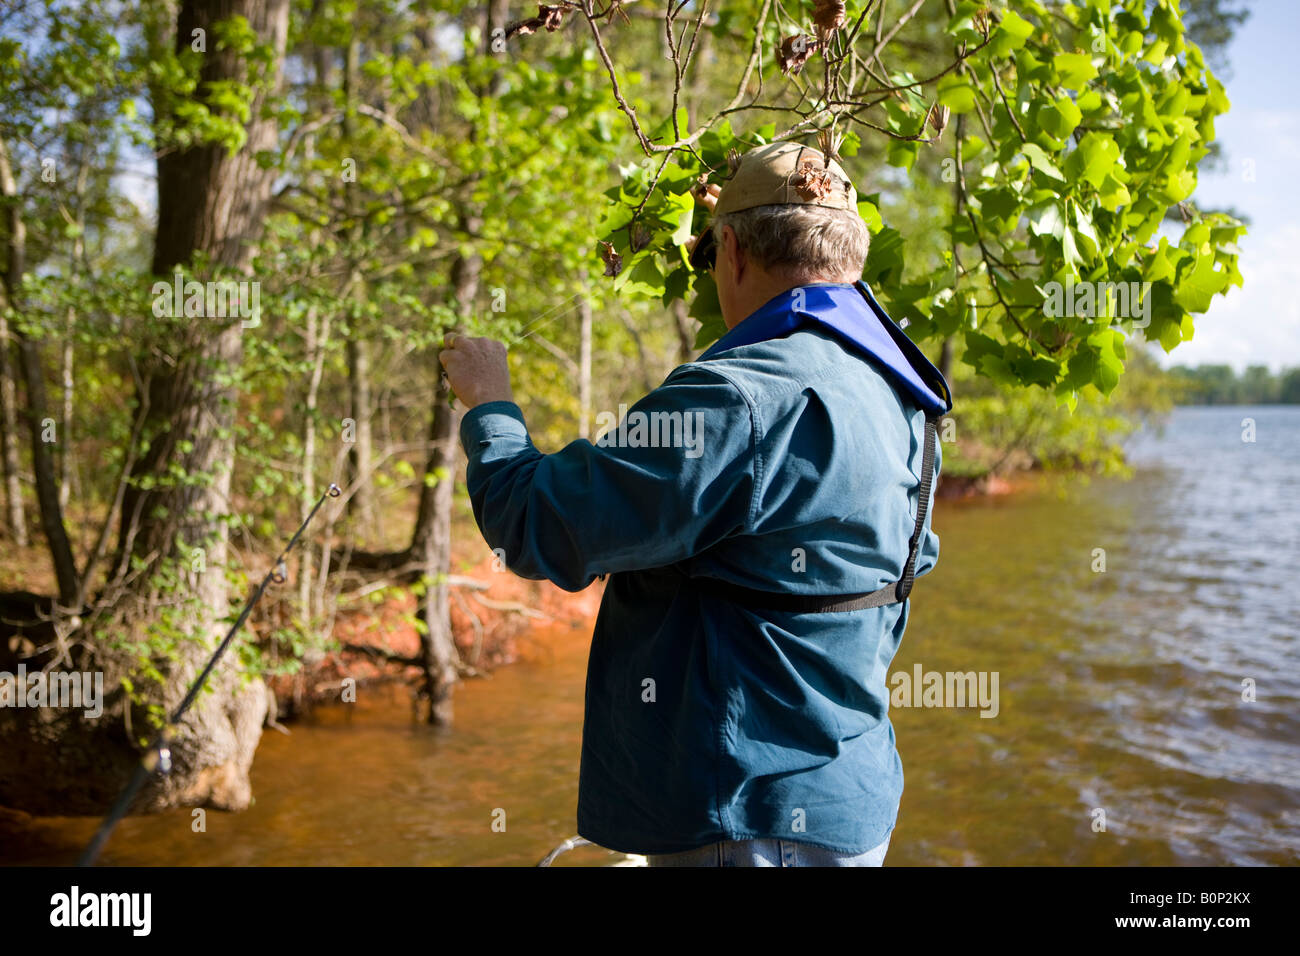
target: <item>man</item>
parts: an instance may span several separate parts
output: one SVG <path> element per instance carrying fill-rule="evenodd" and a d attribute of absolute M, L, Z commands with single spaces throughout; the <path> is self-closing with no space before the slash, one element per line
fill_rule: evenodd
<path fill-rule="evenodd" d="M 887 710 L 886 673 L 904 632 L 912 575 L 926 573 L 937 560 L 938 539 L 929 529 L 932 469 L 939 467 L 933 421 L 952 407 L 945 380 L 879 307 L 859 280 L 869 244 L 852 185 L 840 166 L 807 147 L 782 142 L 747 152 L 720 191 L 712 190 L 713 225 L 692 248 L 692 265 L 711 265 L 727 333 L 698 359 L 675 370 L 595 444 L 580 440 L 549 456 L 535 450 L 511 391 L 504 345 L 452 335 L 440 357 L 453 389 L 468 408 L 461 425 L 470 497 L 481 533 L 515 573 L 577 591 L 608 575 L 590 652 L 579 787 L 578 831 L 599 846 L 648 856 L 651 865 L 881 865 L 897 815 L 903 775 Z"/>

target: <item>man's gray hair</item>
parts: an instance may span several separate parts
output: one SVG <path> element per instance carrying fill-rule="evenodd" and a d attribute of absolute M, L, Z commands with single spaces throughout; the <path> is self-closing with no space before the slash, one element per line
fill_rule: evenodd
<path fill-rule="evenodd" d="M 806 204 L 780 204 L 755 207 L 718 216 L 712 225 L 715 242 L 721 248 L 723 227 L 729 225 L 735 231 L 740 248 L 762 268 L 788 274 L 790 278 L 805 281 L 855 282 L 860 279 L 869 248 L 869 232 L 863 220 L 855 211 Z"/>

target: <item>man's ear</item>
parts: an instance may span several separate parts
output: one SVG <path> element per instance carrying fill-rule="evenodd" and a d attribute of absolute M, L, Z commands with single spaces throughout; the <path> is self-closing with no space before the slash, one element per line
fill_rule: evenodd
<path fill-rule="evenodd" d="M 731 225 L 724 225 L 722 232 L 722 242 L 733 265 L 733 279 L 738 283 L 743 275 L 747 263 L 744 251 L 740 248 L 737 235 Z"/>

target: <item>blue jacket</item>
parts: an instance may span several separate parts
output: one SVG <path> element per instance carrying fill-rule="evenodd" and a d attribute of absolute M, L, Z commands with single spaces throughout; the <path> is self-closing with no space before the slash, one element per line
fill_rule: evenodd
<path fill-rule="evenodd" d="M 895 825 L 903 778 L 888 709 L 887 670 L 905 630 L 907 603 L 838 613 L 759 612 L 695 590 L 661 568 L 671 565 L 759 590 L 833 595 L 874 590 L 901 577 L 915 521 L 925 417 L 952 408 L 945 381 L 861 285 L 809 284 L 778 296 L 740 323 L 696 360 L 676 369 L 595 444 L 581 439 L 548 456 L 534 448 L 517 404 L 490 402 L 466 412 L 461 425 L 469 492 L 480 531 L 514 573 L 576 591 L 609 574 L 590 649 L 579 786 L 578 832 L 600 846 L 632 853 L 672 853 L 726 839 L 785 838 L 858 854 L 881 844 Z M 938 542 L 927 521 L 915 573 L 929 572 L 938 558 Z"/>

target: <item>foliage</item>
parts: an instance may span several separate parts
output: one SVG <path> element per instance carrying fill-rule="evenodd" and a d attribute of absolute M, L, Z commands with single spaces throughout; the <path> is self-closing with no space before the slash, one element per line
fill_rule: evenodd
<path fill-rule="evenodd" d="M 1049 394 L 1040 389 L 1017 388 L 983 378 L 968 366 L 959 367 L 955 385 L 962 397 L 953 443 L 945 445 L 943 473 L 951 477 L 979 477 L 1003 474 L 1026 467 L 1121 476 L 1129 473 L 1121 442 L 1143 422 L 1162 419 L 1172 409 L 1179 394 L 1167 373 L 1160 369 L 1148 347 L 1136 350 L 1120 383 L 1109 396 L 1085 392 L 1074 411 L 1065 415 Z"/>
<path fill-rule="evenodd" d="M 1300 368 L 1283 369 L 1277 374 L 1271 373 L 1267 367 L 1258 365 L 1248 367 L 1238 375 L 1231 366 L 1220 364 L 1203 364 L 1193 367 L 1174 367 L 1170 372 L 1181 399 L 1184 403 L 1197 405 L 1300 403 Z"/>
<path fill-rule="evenodd" d="M 880 202 L 869 199 L 863 213 L 876 227 L 864 277 L 917 341 L 954 340 L 964 362 L 995 383 L 1043 388 L 1072 409 L 1085 389 L 1108 395 L 1120 380 L 1128 354 L 1127 340 L 1138 335 L 1171 350 L 1194 333 L 1194 316 L 1206 312 L 1213 297 L 1240 283 L 1236 243 L 1245 228 L 1226 213 L 1200 214 L 1191 202 L 1198 164 L 1214 137 L 1214 120 L 1228 108 L 1227 98 L 1196 45 L 1187 41 L 1176 0 L 1071 3 L 1051 4 L 1025 0 L 988 6 L 965 0 L 953 5 L 941 32 L 953 53 L 936 73 L 898 69 L 835 100 L 802 90 L 811 101 L 794 135 L 827 130 L 860 182 L 880 154 L 850 123 L 864 124 L 885 138 L 884 161 L 912 177 L 936 174 L 954 195 L 945 248 L 928 262 L 913 263 L 914 239 L 878 216 Z M 698 177 L 724 168 L 725 151 L 767 141 L 776 131 L 771 122 L 736 135 L 728 118 L 707 129 L 695 148 L 669 153 L 662 168 L 628 167 L 602 224 L 605 238 L 622 258 L 622 288 L 665 299 L 697 294 L 696 311 L 706 322 L 700 345 L 721 332 L 722 325 L 708 309 L 708 280 L 683 266 L 680 242 L 691 230 L 685 196 Z M 1141 290 L 1123 311 L 1113 296 L 1088 309 L 1053 308 L 1053 287 L 1103 283 Z M 936 166 L 917 166 L 925 143 L 937 143 L 952 114 L 951 154 Z M 1156 232 L 1173 206 L 1182 210 L 1183 228 L 1173 240 Z M 682 125 L 664 121 L 657 139 Z M 867 105 L 880 115 L 876 123 L 865 119 Z"/>

